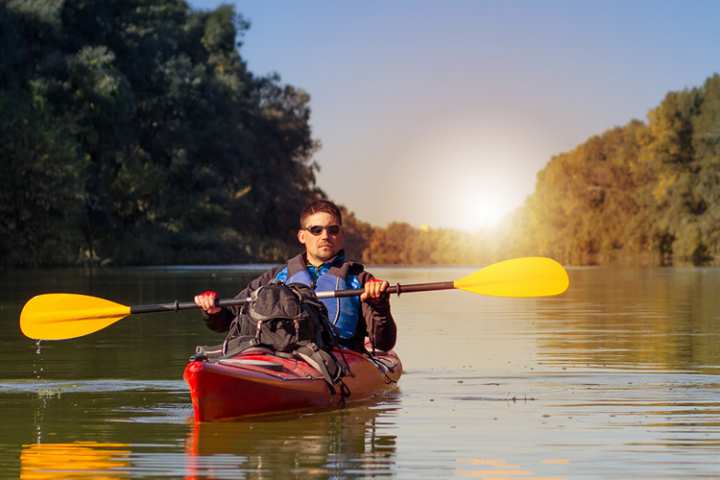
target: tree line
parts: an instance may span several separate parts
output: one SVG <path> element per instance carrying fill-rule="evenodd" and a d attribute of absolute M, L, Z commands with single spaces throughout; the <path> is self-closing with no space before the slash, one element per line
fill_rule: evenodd
<path fill-rule="evenodd" d="M 591 138 L 571 151 L 555 156 L 537 176 L 536 189 L 512 220 L 512 230 L 508 235 L 508 254 L 531 254 L 549 255 L 565 263 L 581 265 L 624 263 L 652 265 L 692 264 L 697 265 L 714 264 L 720 256 L 720 75 L 714 74 L 701 86 L 668 93 L 660 105 L 649 112 L 647 122 L 635 120 Z"/>
<path fill-rule="evenodd" d="M 312 158 L 320 143 L 311 136 L 309 93 L 282 82 L 277 74 L 261 76 L 251 73 L 241 55 L 242 40 L 250 24 L 229 5 L 206 11 L 193 9 L 183 0 L 8 0 L 0 5 L 0 268 L 83 264 L 104 265 L 282 261 L 297 250 L 295 238 L 299 208 L 311 198 L 326 197 L 315 181 L 318 166 Z M 591 138 L 571 151 L 554 156 L 538 175 L 535 190 L 499 232 L 468 233 L 444 229 L 418 228 L 400 221 L 379 229 L 345 209 L 346 246 L 351 255 L 369 263 L 406 264 L 478 264 L 518 255 L 548 255 L 568 264 L 637 263 L 655 265 L 714 263 L 720 252 L 720 75 L 713 75 L 700 87 L 669 93 L 645 121 L 635 120 Z"/>
<path fill-rule="evenodd" d="M 537 176 L 535 190 L 498 231 L 473 234 L 448 230 L 422 230 L 403 223 L 394 223 L 385 228 L 367 227 L 362 255 L 365 260 L 375 263 L 410 264 L 481 264 L 500 259 L 524 255 L 550 256 L 565 264 L 583 265 L 633 264 L 638 265 L 717 264 L 720 259 L 720 75 L 714 73 L 702 86 L 668 93 L 662 102 L 648 113 L 647 122 L 634 119 L 627 124 L 594 136 L 572 150 L 555 156 Z"/>

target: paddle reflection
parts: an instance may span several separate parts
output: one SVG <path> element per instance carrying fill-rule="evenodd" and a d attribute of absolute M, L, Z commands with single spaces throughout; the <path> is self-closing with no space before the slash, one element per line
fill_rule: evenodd
<path fill-rule="evenodd" d="M 315 413 L 299 417 L 293 416 L 252 421 L 199 423 L 194 425 L 187 442 L 187 470 L 189 479 L 247 478 L 255 479 L 276 478 L 295 478 L 340 476 L 344 478 L 388 474 L 394 470 L 396 447 L 396 436 L 383 431 L 392 423 L 379 421 L 395 414 L 395 409 L 362 406 L 338 411 Z"/>
<path fill-rule="evenodd" d="M 86 441 L 67 443 L 40 443 L 23 445 L 20 456 L 21 467 L 20 476 L 21 480 L 89 479 L 113 480 L 128 478 L 127 468 L 129 464 L 130 450 L 128 444 L 114 443 L 102 443 Z"/>

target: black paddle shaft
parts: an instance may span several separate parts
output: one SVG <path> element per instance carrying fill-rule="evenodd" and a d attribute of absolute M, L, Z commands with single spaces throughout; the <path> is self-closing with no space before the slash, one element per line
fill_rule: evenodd
<path fill-rule="evenodd" d="M 449 281 L 445 282 L 438 282 L 411 284 L 405 285 L 398 284 L 387 287 L 386 293 L 399 295 L 403 293 L 423 292 L 428 291 L 445 290 L 454 289 L 455 287 L 453 281 Z M 357 296 L 361 295 L 364 291 L 364 289 L 349 289 L 343 290 L 321 292 L 317 293 L 318 298 L 331 298 Z"/>
<path fill-rule="evenodd" d="M 130 306 L 131 314 L 135 314 L 159 312 L 174 311 L 200 308 L 195 302 L 180 302 L 176 301 L 171 303 L 159 304 L 153 304 Z M 240 299 L 234 298 L 232 299 L 224 299 L 216 302 L 217 306 L 222 307 L 239 305 L 250 301 L 250 298 Z"/>
<path fill-rule="evenodd" d="M 455 289 L 454 282 L 450 281 L 446 282 L 438 282 L 411 284 L 406 285 L 396 284 L 387 288 L 386 293 L 391 294 L 395 294 L 431 291 Z M 136 314 L 184 310 L 200 308 L 193 302 L 175 302 L 160 304 L 134 305 L 130 307 L 131 314 Z M 331 298 L 357 296 L 361 295 L 364 291 L 363 289 L 349 289 L 333 291 L 318 292 L 318 298 Z M 249 302 L 251 298 L 240 299 L 234 298 L 232 299 L 225 299 L 217 301 L 217 306 L 221 307 L 234 306 Z"/>

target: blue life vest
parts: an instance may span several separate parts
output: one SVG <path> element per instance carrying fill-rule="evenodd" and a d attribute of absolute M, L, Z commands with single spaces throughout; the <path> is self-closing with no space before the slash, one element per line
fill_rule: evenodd
<path fill-rule="evenodd" d="M 349 340 L 355 335 L 361 312 L 361 303 L 358 296 L 338 298 L 327 298 L 321 299 L 328 311 L 328 316 L 337 337 L 342 340 Z M 275 279 L 287 284 L 300 283 L 311 287 L 317 292 L 341 290 L 351 288 L 360 288 L 359 280 L 354 275 L 344 278 L 331 272 L 339 273 L 340 269 L 334 268 L 320 274 L 314 283 L 311 275 L 304 267 L 288 277 L 288 271 L 287 267 L 277 273 Z"/>

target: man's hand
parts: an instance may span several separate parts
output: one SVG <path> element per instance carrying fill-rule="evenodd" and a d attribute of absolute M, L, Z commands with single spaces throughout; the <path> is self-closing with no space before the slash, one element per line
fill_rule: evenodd
<path fill-rule="evenodd" d="M 216 303 L 218 296 L 217 292 L 210 290 L 208 290 L 195 296 L 194 299 L 195 303 L 206 313 L 211 315 L 220 312 L 221 308 L 216 306 Z"/>
<path fill-rule="evenodd" d="M 367 281 L 364 285 L 364 291 L 360 298 L 361 302 L 368 302 L 373 303 L 380 299 L 388 288 L 389 284 L 388 282 L 380 279 L 372 278 Z"/>

